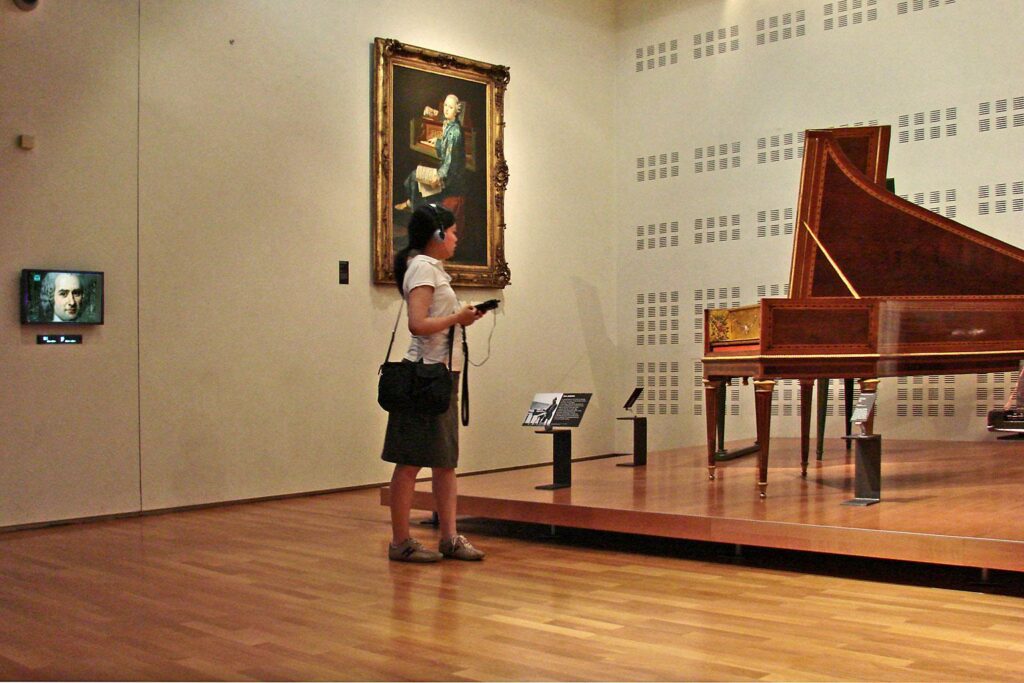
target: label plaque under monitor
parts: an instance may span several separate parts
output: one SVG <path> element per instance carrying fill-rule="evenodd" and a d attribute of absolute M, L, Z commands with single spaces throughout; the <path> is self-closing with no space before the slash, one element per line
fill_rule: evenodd
<path fill-rule="evenodd" d="M 70 335 L 46 334 L 44 335 L 37 335 L 37 344 L 53 345 L 54 344 L 73 344 L 77 345 L 81 344 L 83 339 L 82 335 Z"/>

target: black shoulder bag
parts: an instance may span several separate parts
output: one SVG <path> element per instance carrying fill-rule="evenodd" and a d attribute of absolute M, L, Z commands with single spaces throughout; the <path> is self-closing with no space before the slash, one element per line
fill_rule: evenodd
<path fill-rule="evenodd" d="M 378 403 L 387 412 L 408 412 L 431 415 L 438 415 L 447 411 L 450 405 L 452 386 L 452 376 L 450 368 L 454 337 L 454 325 L 449 332 L 449 365 L 438 363 L 427 364 L 421 359 L 415 362 L 398 361 L 390 362 L 390 356 L 404 304 L 404 299 L 395 322 L 384 363 L 379 367 Z M 468 425 L 468 376 L 463 371 L 462 420 L 464 425 Z M 463 329 L 463 348 L 468 363 L 468 348 Z"/>

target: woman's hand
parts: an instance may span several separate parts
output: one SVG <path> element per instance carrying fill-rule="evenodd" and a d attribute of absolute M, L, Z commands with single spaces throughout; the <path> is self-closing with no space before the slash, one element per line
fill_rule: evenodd
<path fill-rule="evenodd" d="M 484 316 L 486 312 L 479 311 L 474 307 L 470 305 L 466 305 L 456 314 L 457 324 L 465 326 L 471 325 L 479 319 Z"/>

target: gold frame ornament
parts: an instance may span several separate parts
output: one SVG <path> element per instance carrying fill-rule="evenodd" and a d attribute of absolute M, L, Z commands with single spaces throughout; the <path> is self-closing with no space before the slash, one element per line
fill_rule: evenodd
<path fill-rule="evenodd" d="M 375 283 L 394 283 L 394 254 L 405 244 L 405 223 L 414 201 L 433 201 L 416 193 L 425 189 L 416 171 L 432 172 L 452 160 L 450 149 L 458 150 L 459 181 L 440 185 L 439 202 L 452 209 L 464 220 L 459 226 L 459 249 L 445 267 L 455 285 L 502 288 L 510 283 L 510 272 L 504 254 L 504 197 L 509 177 L 503 149 L 504 97 L 510 77 L 508 67 L 484 63 L 402 43 L 393 39 L 375 38 L 374 45 L 375 74 L 372 175 L 373 189 L 373 275 Z M 450 110 L 455 108 L 461 147 L 444 148 L 436 141 L 448 130 Z M 458 107 L 446 107 L 454 94 Z M 437 192 L 434 185 L 428 180 L 425 190 Z"/>

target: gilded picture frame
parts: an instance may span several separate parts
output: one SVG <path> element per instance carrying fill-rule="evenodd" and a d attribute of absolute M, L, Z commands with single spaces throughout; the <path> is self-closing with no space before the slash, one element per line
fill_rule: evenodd
<path fill-rule="evenodd" d="M 508 68 L 405 44 L 393 39 L 374 39 L 374 87 L 372 172 L 373 194 L 373 275 L 375 283 L 394 283 L 394 254 L 406 245 L 406 225 L 412 209 L 422 202 L 434 202 L 454 211 L 458 225 L 459 247 L 445 267 L 455 285 L 502 288 L 511 282 L 504 249 L 504 201 L 509 174 L 504 155 L 504 97 L 510 77 Z"/>

